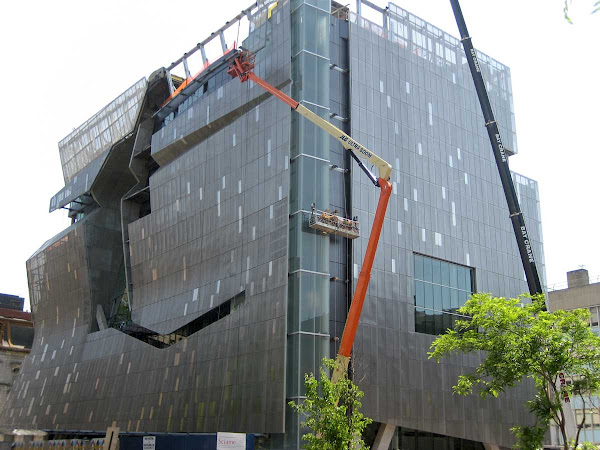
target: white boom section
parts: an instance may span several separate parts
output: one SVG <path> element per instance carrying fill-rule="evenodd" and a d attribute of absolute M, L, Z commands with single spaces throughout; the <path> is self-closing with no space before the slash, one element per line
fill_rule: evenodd
<path fill-rule="evenodd" d="M 299 103 L 296 111 L 303 116 L 325 131 L 340 142 L 345 149 L 351 151 L 357 156 L 367 161 L 378 168 L 378 177 L 387 181 L 391 176 L 392 166 L 384 160 L 357 142 L 341 130 Z"/>

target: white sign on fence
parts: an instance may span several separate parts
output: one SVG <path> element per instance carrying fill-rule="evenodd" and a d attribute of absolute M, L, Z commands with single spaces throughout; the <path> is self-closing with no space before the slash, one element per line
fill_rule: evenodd
<path fill-rule="evenodd" d="M 155 450 L 156 448 L 155 442 L 156 442 L 155 436 L 143 436 L 143 450 Z"/>
<path fill-rule="evenodd" d="M 217 432 L 217 450 L 233 449 L 236 450 L 246 450 L 246 434 L 241 433 L 237 433 Z"/>

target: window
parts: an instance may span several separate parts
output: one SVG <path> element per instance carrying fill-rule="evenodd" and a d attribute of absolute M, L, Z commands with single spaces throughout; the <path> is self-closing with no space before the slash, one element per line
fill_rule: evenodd
<path fill-rule="evenodd" d="M 590 321 L 589 321 L 592 332 L 597 335 L 600 335 L 600 330 L 598 316 L 598 307 L 589 307 L 590 315 Z"/>
<path fill-rule="evenodd" d="M 27 348 L 31 348 L 33 343 L 34 335 L 34 329 L 31 327 L 18 325 L 14 324 L 10 324 L 10 339 L 12 346 Z"/>
<path fill-rule="evenodd" d="M 448 328 L 453 328 L 456 320 L 466 318 L 456 312 L 464 304 L 474 291 L 474 284 L 473 269 L 463 266 L 432 258 L 423 255 L 415 254 L 414 258 L 415 306 L 415 332 L 437 335 L 444 333 Z"/>

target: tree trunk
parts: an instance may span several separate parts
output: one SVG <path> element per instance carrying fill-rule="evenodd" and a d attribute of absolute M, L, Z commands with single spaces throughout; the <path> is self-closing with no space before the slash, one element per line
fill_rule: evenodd
<path fill-rule="evenodd" d="M 564 450 L 568 450 L 570 449 L 568 440 L 565 427 L 565 424 L 564 419 L 560 425 L 559 423 L 559 427 L 563 438 L 563 448 Z M 562 415 L 562 410 L 561 413 Z"/>

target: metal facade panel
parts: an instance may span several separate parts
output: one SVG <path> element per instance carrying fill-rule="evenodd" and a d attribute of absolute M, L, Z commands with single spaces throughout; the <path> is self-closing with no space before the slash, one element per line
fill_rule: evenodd
<path fill-rule="evenodd" d="M 81 170 L 125 136 L 133 131 L 147 86 L 147 80 L 142 78 L 96 114 L 59 142 L 59 149 L 65 182 L 68 183 Z"/>
<path fill-rule="evenodd" d="M 481 355 L 448 357 L 439 365 L 427 360 L 427 352 L 434 337 L 414 332 L 414 303 L 413 254 L 418 253 L 475 268 L 477 291 L 512 297 L 528 291 L 499 179 L 467 66 L 461 63 L 461 50 L 456 40 L 417 18 L 392 5 L 390 20 L 394 25 L 389 32 L 352 13 L 350 19 L 350 99 L 352 136 L 392 164 L 393 189 L 355 347 L 354 361 L 360 386 L 365 392 L 364 413 L 377 421 L 474 440 L 510 446 L 514 439 L 507 430 L 514 424 L 528 422 L 521 405 L 532 393 L 531 385 L 525 384 L 510 391 L 498 401 L 483 401 L 474 396 L 458 400 L 450 394 L 458 373 L 476 366 Z M 353 267 L 349 271 L 357 280 L 376 203 L 376 191 L 362 172 L 354 170 L 352 174 L 352 214 L 358 216 L 365 234 L 353 242 Z M 508 69 L 490 58 L 483 60 L 492 85 L 494 105 L 506 135 L 512 136 L 510 76 Z M 535 230 L 534 250 L 543 262 L 541 231 L 536 182 L 515 174 L 521 202 L 529 226 Z M 510 414 L 501 413 L 503 407 L 510 408 Z"/>
<path fill-rule="evenodd" d="M 66 186 L 51 198 L 49 210 L 51 212 L 67 205 L 84 194 L 88 194 L 103 166 L 113 147 L 134 131 L 142 105 L 143 99 L 147 92 L 148 81 L 144 78 L 137 82 L 109 104 L 59 142 L 59 151 Z"/>
<path fill-rule="evenodd" d="M 89 193 L 91 187 L 100 171 L 111 150 L 106 150 L 78 172 L 74 177 L 67 181 L 65 186 L 56 194 L 51 198 L 50 203 L 49 212 L 52 212 L 67 205 L 81 196 L 85 194 Z"/>
<path fill-rule="evenodd" d="M 159 332 L 173 330 L 243 290 L 246 300 L 223 318 L 165 349 L 158 349 L 113 328 L 95 331 L 95 304 L 106 304 L 118 282 L 114 279 L 123 272 L 120 199 L 113 190 L 129 191 L 136 181 L 124 179 L 133 145 L 122 146 L 122 152 L 107 162 L 94 187 L 101 206 L 61 234 L 49 241 L 28 262 L 31 295 L 36 321 L 36 337 L 31 355 L 26 360 L 1 421 L 14 428 L 104 430 L 116 420 L 121 430 L 168 432 L 213 432 L 224 429 L 241 432 L 280 433 L 284 432 L 287 277 L 290 109 L 266 97 L 262 102 L 166 162 L 150 179 L 151 214 L 129 224 L 133 290 L 133 321 Z M 272 44 L 257 57 L 260 75 L 284 82 L 290 79 L 289 3 L 281 1 L 271 20 L 266 21 L 251 34 L 245 48 L 259 47 L 267 40 Z M 211 97 L 198 99 L 198 108 L 212 104 L 215 112 L 229 110 L 250 101 L 257 89 L 233 79 Z M 191 121 L 185 133 L 193 133 Z M 186 111 L 181 118 L 193 117 Z"/>

